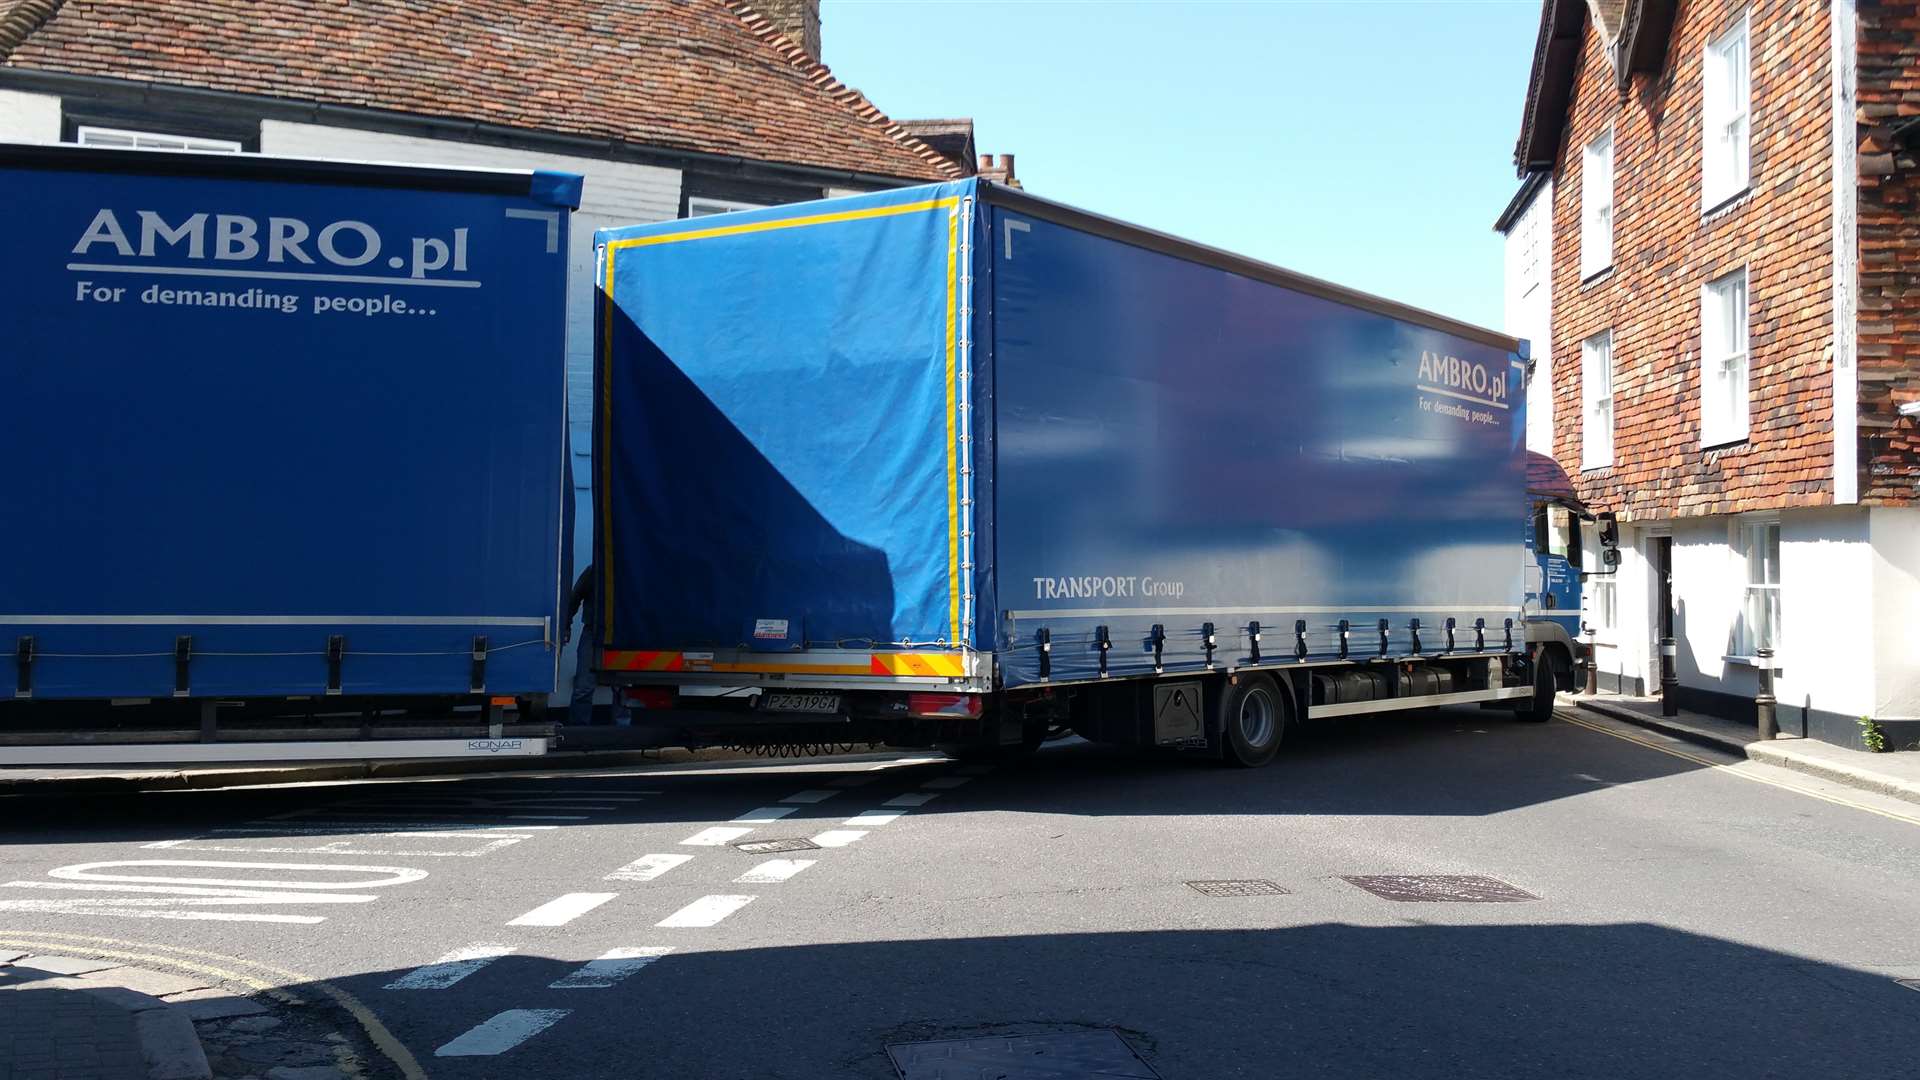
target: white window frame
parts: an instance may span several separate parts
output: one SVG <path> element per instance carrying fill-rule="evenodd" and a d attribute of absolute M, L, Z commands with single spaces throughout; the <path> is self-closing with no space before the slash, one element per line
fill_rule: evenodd
<path fill-rule="evenodd" d="M 1701 185 L 1703 213 L 1712 210 L 1745 192 L 1750 184 L 1750 157 L 1752 130 L 1752 50 L 1750 17 L 1744 11 L 1736 24 L 1704 46 L 1702 65 L 1702 160 Z"/>
<path fill-rule="evenodd" d="M 1593 524 L 1582 524 L 1583 555 L 1596 569 L 1583 583 L 1583 594 L 1589 626 L 1594 633 L 1596 640 L 1610 642 L 1616 638 L 1619 625 L 1617 574 L 1600 562 L 1599 527 Z"/>
<path fill-rule="evenodd" d="M 1700 420 L 1702 447 L 1722 446 L 1747 440 L 1750 433 L 1751 389 L 1750 324 L 1751 302 L 1748 266 L 1705 282 L 1701 290 Z"/>
<path fill-rule="evenodd" d="M 1744 566 L 1744 584 L 1736 644 L 1737 654 L 1742 657 L 1756 657 L 1761 646 L 1772 649 L 1776 664 L 1781 650 L 1781 615 L 1780 520 L 1771 517 L 1738 520 L 1739 553 Z"/>
<path fill-rule="evenodd" d="M 242 144 L 238 141 L 187 136 L 156 132 L 83 125 L 77 128 L 75 139 L 77 145 L 121 148 L 223 153 L 243 153 Z"/>
<path fill-rule="evenodd" d="M 1614 128 L 1610 125 L 1582 149 L 1580 257 L 1581 277 L 1586 280 L 1606 271 L 1613 266 L 1613 230 L 1615 206 Z"/>
<path fill-rule="evenodd" d="M 1582 435 L 1581 468 L 1587 470 L 1610 467 L 1613 462 L 1615 419 L 1613 375 L 1614 364 L 1611 330 L 1607 328 L 1581 341 L 1582 377 Z"/>
<path fill-rule="evenodd" d="M 1521 297 L 1530 296 L 1541 283 L 1541 232 L 1542 206 L 1546 200 L 1537 197 L 1522 218 L 1520 244 L 1520 259 Z"/>
<path fill-rule="evenodd" d="M 687 218 L 693 218 L 737 211 L 760 209 L 765 207 L 761 204 L 699 196 L 689 196 L 688 201 Z"/>

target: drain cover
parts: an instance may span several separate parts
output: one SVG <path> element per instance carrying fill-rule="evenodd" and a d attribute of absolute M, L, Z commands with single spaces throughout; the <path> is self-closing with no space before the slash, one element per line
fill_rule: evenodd
<path fill-rule="evenodd" d="M 1536 896 L 1498 879 L 1476 875 L 1387 875 L 1383 876 L 1345 876 L 1344 880 L 1384 899 L 1403 902 L 1499 903 L 1538 900 Z"/>
<path fill-rule="evenodd" d="M 1140 1059 L 1117 1031 L 1104 1030 L 892 1044 L 886 1048 L 901 1080 L 972 1080 L 981 1076 L 998 1080 L 1110 1080 L 1114 1078 L 1157 1080 L 1159 1075 Z"/>
<path fill-rule="evenodd" d="M 801 838 L 768 839 L 767 840 L 739 842 L 733 845 L 739 851 L 752 854 L 775 853 L 819 849 L 818 845 L 807 839 Z"/>
<path fill-rule="evenodd" d="M 1205 895 L 1213 897 L 1234 897 L 1288 895 L 1288 890 L 1269 880 L 1250 879 L 1246 880 L 1206 880 L 1185 882 L 1192 888 Z"/>

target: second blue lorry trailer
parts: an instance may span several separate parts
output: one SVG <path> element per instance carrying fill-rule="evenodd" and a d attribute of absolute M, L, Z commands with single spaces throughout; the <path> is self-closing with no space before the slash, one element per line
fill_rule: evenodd
<path fill-rule="evenodd" d="M 1530 637 L 1522 607 L 1530 509 L 1523 442 L 1525 346 L 1498 334 L 986 182 L 967 181 L 601 232 L 594 455 L 603 678 L 624 685 L 667 741 L 793 737 L 1019 744 L 1066 725 L 1095 740 L 1203 748 L 1249 766 L 1270 760 L 1290 725 L 1315 717 L 1468 702 L 1507 705 L 1543 719 L 1572 668 Z"/>

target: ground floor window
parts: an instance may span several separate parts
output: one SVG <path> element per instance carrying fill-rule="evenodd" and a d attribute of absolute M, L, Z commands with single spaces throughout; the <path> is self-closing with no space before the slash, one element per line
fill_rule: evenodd
<path fill-rule="evenodd" d="M 1741 545 L 1747 572 L 1744 605 L 1736 637 L 1739 654 L 1751 656 L 1763 648 L 1779 651 L 1781 614 L 1780 595 L 1780 525 L 1776 522 L 1742 524 L 1740 528 Z"/>

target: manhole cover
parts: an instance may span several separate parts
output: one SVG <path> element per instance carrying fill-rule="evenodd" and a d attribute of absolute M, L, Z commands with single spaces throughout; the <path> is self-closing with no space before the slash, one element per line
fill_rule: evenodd
<path fill-rule="evenodd" d="M 1206 880 L 1185 882 L 1192 888 L 1205 895 L 1213 897 L 1234 897 L 1288 895 L 1288 890 L 1269 880 L 1250 879 L 1246 880 Z"/>
<path fill-rule="evenodd" d="M 810 840 L 802 838 L 776 839 L 740 842 L 733 845 L 739 851 L 752 854 L 788 852 L 806 850 L 815 850 L 820 847 Z"/>
<path fill-rule="evenodd" d="M 1159 1075 L 1140 1059 L 1117 1031 L 1105 1030 L 891 1044 L 886 1048 L 901 1080 L 955 1080 L 959 1078 L 992 1077 L 996 1080 L 1109 1080 L 1115 1078 L 1158 1080 Z"/>
<path fill-rule="evenodd" d="M 1475 875 L 1386 875 L 1382 876 L 1345 876 L 1344 880 L 1384 899 L 1403 902 L 1435 902 L 1488 903 L 1530 901 L 1540 898 L 1503 881 L 1490 877 Z"/>

